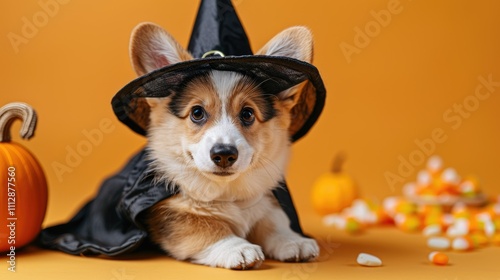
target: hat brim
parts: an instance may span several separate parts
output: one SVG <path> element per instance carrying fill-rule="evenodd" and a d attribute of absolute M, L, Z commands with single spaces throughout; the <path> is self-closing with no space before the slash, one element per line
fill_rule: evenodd
<path fill-rule="evenodd" d="M 167 97 L 182 88 L 192 79 L 197 76 L 204 75 L 213 70 L 237 72 L 253 79 L 266 94 L 276 94 L 295 86 L 300 85 L 300 96 L 291 113 L 292 118 L 289 130 L 291 142 L 294 142 L 306 134 L 317 120 L 325 104 L 326 92 L 322 79 L 316 67 L 311 64 L 293 58 L 259 55 L 212 57 L 187 61 L 174 64 L 153 71 L 132 81 L 120 90 L 112 99 L 113 110 L 120 121 L 139 134 L 146 135 L 149 122 L 149 106 L 144 97 Z"/>

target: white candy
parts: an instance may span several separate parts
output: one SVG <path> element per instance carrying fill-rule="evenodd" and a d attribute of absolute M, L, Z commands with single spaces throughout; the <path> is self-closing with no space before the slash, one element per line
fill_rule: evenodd
<path fill-rule="evenodd" d="M 432 178 L 429 172 L 425 170 L 422 170 L 418 172 L 417 177 L 417 183 L 422 186 L 426 186 L 432 183 Z"/>
<path fill-rule="evenodd" d="M 468 240 L 463 237 L 458 237 L 454 239 L 452 243 L 452 248 L 455 250 L 463 251 L 471 248 L 471 245 Z"/>
<path fill-rule="evenodd" d="M 427 246 L 431 248 L 443 250 L 446 250 L 450 248 L 451 244 L 450 240 L 448 238 L 442 237 L 432 237 L 427 240 Z"/>
<path fill-rule="evenodd" d="M 350 214 L 356 218 L 361 221 L 364 220 L 365 217 L 370 214 L 370 210 L 367 203 L 364 201 L 357 199 L 353 201 L 350 211 Z"/>
<path fill-rule="evenodd" d="M 450 237 L 454 237 L 467 235 L 469 232 L 469 221 L 464 218 L 460 218 L 455 220 L 454 224 L 448 228 L 446 234 Z"/>
<path fill-rule="evenodd" d="M 440 171 L 443 165 L 443 163 L 442 158 L 436 155 L 432 155 L 428 160 L 426 166 L 428 170 L 434 173 Z"/>
<path fill-rule="evenodd" d="M 491 237 L 495 234 L 496 230 L 496 229 L 495 225 L 493 221 L 489 220 L 490 221 L 485 221 L 484 226 L 484 230 L 485 234 L 487 237 Z"/>
<path fill-rule="evenodd" d="M 470 222 L 468 219 L 464 218 L 463 218 L 456 219 L 454 225 L 457 229 L 459 234 L 461 235 L 465 235 L 469 233 L 470 226 Z"/>
<path fill-rule="evenodd" d="M 416 184 L 412 182 L 411 182 L 404 184 L 402 191 L 404 195 L 404 196 L 408 197 L 412 197 L 416 195 L 416 189 L 417 191 Z"/>
<path fill-rule="evenodd" d="M 406 215 L 405 214 L 399 213 L 394 216 L 394 221 L 397 226 L 401 225 L 406 219 Z"/>
<path fill-rule="evenodd" d="M 428 237 L 433 236 L 439 235 L 442 233 L 442 229 L 440 225 L 429 225 L 425 227 L 422 232 L 424 236 Z"/>
<path fill-rule="evenodd" d="M 359 265 L 366 266 L 374 267 L 383 265 L 382 264 L 382 260 L 377 257 L 369 254 L 364 253 L 360 253 L 357 258 L 357 262 Z"/>
<path fill-rule="evenodd" d="M 394 213 L 397 205 L 400 200 L 400 198 L 392 196 L 393 197 L 388 197 L 383 200 L 383 209 L 384 209 L 386 213 Z"/>
<path fill-rule="evenodd" d="M 441 178 L 444 182 L 457 185 L 460 183 L 460 178 L 455 169 L 453 168 L 446 168 L 441 175 Z"/>
<path fill-rule="evenodd" d="M 328 226 L 333 226 L 340 229 L 344 229 L 345 227 L 346 221 L 344 218 L 337 214 L 328 214 L 330 215 L 326 215 L 323 219 L 323 223 Z"/>
<path fill-rule="evenodd" d="M 352 207 L 344 208 L 341 214 L 337 217 L 329 215 L 324 218 L 324 223 L 328 225 L 333 225 L 341 229 L 345 228 L 346 221 L 346 217 L 350 217 L 354 218 L 361 223 L 366 224 L 374 224 L 378 222 L 378 216 L 370 208 L 367 202 L 361 199 L 357 199 L 352 202 Z"/>

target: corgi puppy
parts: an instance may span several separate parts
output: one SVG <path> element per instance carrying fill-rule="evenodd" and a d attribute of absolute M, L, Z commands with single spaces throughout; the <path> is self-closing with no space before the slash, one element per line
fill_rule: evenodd
<path fill-rule="evenodd" d="M 171 256 L 175 258 L 209 266 L 233 269 L 258 268 L 266 257 L 282 261 L 302 262 L 314 260 L 319 255 L 319 247 L 314 239 L 305 238 L 290 229 L 288 218 L 273 195 L 272 190 L 283 180 L 290 152 L 291 143 L 288 128 L 291 122 L 290 112 L 298 98 L 298 86 L 277 94 L 265 94 L 254 81 L 236 72 L 214 71 L 191 80 L 180 90 L 165 98 L 146 98 L 150 108 L 150 125 L 148 129 L 148 152 L 159 180 L 165 180 L 166 185 L 178 187 L 178 194 L 162 201 L 149 209 L 145 219 L 150 238 Z M 144 75 L 156 69 L 194 58 L 161 27 L 151 23 L 143 23 L 136 27 L 132 34 L 130 50 L 133 67 L 138 75 Z M 309 62 L 312 58 L 312 34 L 306 27 L 293 27 L 283 31 L 266 44 L 257 54 L 275 56 L 286 56 Z"/>

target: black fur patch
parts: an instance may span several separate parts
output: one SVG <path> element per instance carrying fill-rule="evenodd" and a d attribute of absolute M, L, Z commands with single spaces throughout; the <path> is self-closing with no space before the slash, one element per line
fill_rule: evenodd
<path fill-rule="evenodd" d="M 245 92 L 245 91 L 253 95 L 249 98 L 257 105 L 259 111 L 261 112 L 263 119 L 263 123 L 271 119 L 276 116 L 276 110 L 273 103 L 277 101 L 277 96 L 273 94 L 266 93 L 257 83 L 248 76 L 244 76 L 235 87 L 235 90 L 239 90 Z"/>
<path fill-rule="evenodd" d="M 274 106 L 274 101 L 275 103 L 277 99 L 275 95 L 262 93 L 262 96 L 265 101 L 262 106 L 261 104 L 258 109 L 262 112 L 264 120 L 264 122 L 269 120 L 275 117 L 276 115 L 276 110 Z"/>
<path fill-rule="evenodd" d="M 210 83 L 208 72 L 204 74 L 200 76 L 193 77 L 190 79 L 186 79 L 181 85 L 176 87 L 173 91 L 174 93 L 169 104 L 168 104 L 170 112 L 177 117 L 182 118 L 181 113 L 186 110 L 186 106 L 189 104 L 190 100 L 189 98 L 186 98 L 187 92 L 190 84 L 195 83 Z"/>

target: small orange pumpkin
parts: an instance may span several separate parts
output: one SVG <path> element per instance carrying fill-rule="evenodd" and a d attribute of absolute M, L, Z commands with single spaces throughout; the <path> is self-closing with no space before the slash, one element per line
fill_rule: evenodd
<path fill-rule="evenodd" d="M 332 171 L 318 177 L 313 185 L 311 198 L 313 207 L 316 212 L 321 215 L 325 215 L 339 212 L 343 209 L 351 205 L 354 199 L 357 198 L 357 189 L 354 180 L 347 174 L 342 172 L 342 166 L 346 156 L 342 153 L 339 153 L 334 159 Z"/>
<path fill-rule="evenodd" d="M 23 121 L 20 134 L 23 139 L 33 138 L 37 120 L 36 112 L 27 103 L 8 103 L 0 109 L 0 181 L 1 185 L 0 202 L 0 252 L 11 251 L 13 247 L 17 249 L 28 244 L 39 234 L 46 212 L 48 192 L 46 178 L 40 164 L 32 154 L 22 146 L 11 141 L 10 127 L 17 118 Z"/>

